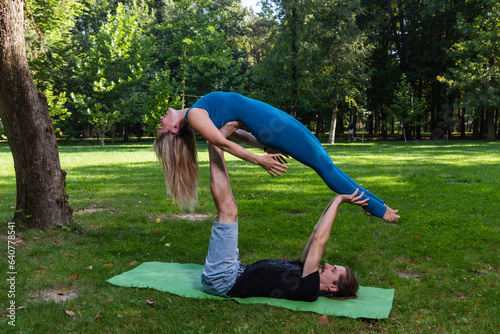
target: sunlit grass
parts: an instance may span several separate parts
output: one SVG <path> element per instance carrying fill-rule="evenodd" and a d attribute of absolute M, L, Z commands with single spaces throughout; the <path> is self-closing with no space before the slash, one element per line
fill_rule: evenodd
<path fill-rule="evenodd" d="M 390 318 L 384 321 L 366 321 L 330 317 L 330 326 L 318 325 L 319 315 L 285 310 L 261 305 L 239 305 L 235 303 L 187 299 L 148 289 L 117 288 L 105 282 L 108 278 L 133 268 L 132 262 L 154 261 L 203 263 L 215 210 L 209 190 L 208 154 L 202 142 L 198 146 L 201 171 L 199 204 L 193 211 L 210 217 L 200 221 L 177 219 L 172 215 L 190 213 L 175 207 L 166 195 L 161 167 L 156 161 L 150 142 L 105 146 L 60 146 L 61 165 L 67 172 L 67 192 L 74 211 L 74 221 L 70 227 L 48 231 L 17 231 L 23 242 L 18 245 L 16 257 L 18 276 L 16 306 L 27 306 L 17 312 L 16 332 L 66 332 L 169 332 L 173 333 L 224 332 L 313 332 L 494 333 L 498 327 L 500 222 L 498 217 L 500 198 L 500 143 L 419 141 L 415 142 L 377 142 L 325 145 L 334 162 L 356 181 L 400 211 L 402 218 L 397 224 L 387 224 L 376 218 L 365 216 L 359 208 L 342 206 L 332 236 L 325 252 L 324 261 L 348 265 L 356 272 L 362 285 L 396 289 L 396 296 Z M 299 258 L 303 247 L 320 214 L 334 195 L 312 170 L 292 160 L 287 174 L 280 178 L 271 178 L 264 170 L 226 154 L 232 187 L 240 212 L 240 255 L 243 262 L 249 263 L 265 258 Z M 12 218 L 15 204 L 15 178 L 11 154 L 7 146 L 0 143 L 0 222 L 7 222 Z M 33 297 L 48 288 L 63 288 L 78 292 L 78 298 L 62 303 L 47 302 Z M 5 310 L 8 300 L 5 293 L 0 298 L 1 307 Z M 0 326 L 7 328 L 8 317 L 2 316 Z M 7 262 L 2 261 L 0 269 L 6 272 Z M 68 316 L 64 310 L 73 310 L 76 316 Z M 154 306 L 146 304 L 147 299 L 154 301 Z M 6 247 L 1 252 L 6 260 Z"/>

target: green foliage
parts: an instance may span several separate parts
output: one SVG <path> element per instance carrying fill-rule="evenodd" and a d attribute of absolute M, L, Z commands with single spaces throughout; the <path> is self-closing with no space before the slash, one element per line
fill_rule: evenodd
<path fill-rule="evenodd" d="M 83 1 L 74 0 L 69 3 L 65 1 L 55 0 L 26 0 L 25 13 L 27 30 L 25 32 L 25 39 L 27 55 L 31 71 L 42 85 L 46 82 L 52 82 L 57 79 L 53 75 L 55 71 L 59 70 L 68 64 L 68 59 L 64 57 L 69 55 L 70 48 L 69 44 L 70 40 L 71 29 L 74 27 L 76 18 L 82 13 L 83 7 Z"/>
<path fill-rule="evenodd" d="M 147 8 L 140 7 L 126 8 L 123 4 L 119 4 L 114 15 L 108 15 L 107 20 L 100 28 L 97 34 L 89 36 L 89 48 L 88 52 L 80 54 L 77 60 L 78 76 L 77 80 L 82 88 L 79 109 L 96 111 L 98 116 L 104 116 L 103 122 L 96 122 L 94 116 L 92 124 L 98 127 L 97 132 L 102 133 L 102 128 L 110 128 L 109 122 L 121 121 L 131 124 L 140 122 L 145 112 L 144 103 L 147 99 L 147 92 L 144 88 L 147 84 L 154 61 L 151 57 L 155 50 L 152 36 L 146 36 L 141 26 L 148 23 L 148 17 L 142 11 L 147 12 Z M 106 126 L 96 125 L 106 123 Z M 110 117 L 105 116 L 109 111 Z"/>
<path fill-rule="evenodd" d="M 80 333 L 168 333 L 283 333 L 409 333 L 495 333 L 500 325 L 497 306 L 500 289 L 500 260 L 498 256 L 500 237 L 498 214 L 500 171 L 500 143 L 461 141 L 457 143 L 414 142 L 407 145 L 397 142 L 369 142 L 363 145 L 338 144 L 325 146 L 339 168 L 399 211 L 402 217 L 398 223 L 389 224 L 363 214 L 360 209 L 348 205 L 340 207 L 334 230 L 325 250 L 324 262 L 350 265 L 362 285 L 395 289 L 395 299 L 389 318 L 382 321 L 329 317 L 329 325 L 318 324 L 321 315 L 308 312 L 296 312 L 264 305 L 242 305 L 234 302 L 191 299 L 149 289 L 119 288 L 105 281 L 146 261 L 203 263 L 216 210 L 210 194 L 207 146 L 200 142 L 198 148 L 201 170 L 199 205 L 194 212 L 203 219 L 193 221 L 188 218 L 194 214 L 177 209 L 166 195 L 161 164 L 156 161 L 150 142 L 101 147 L 79 146 L 71 142 L 60 142 L 61 167 L 68 172 L 66 190 L 75 213 L 70 228 L 43 231 L 16 231 L 16 307 L 16 326 L 13 333 L 68 331 Z M 260 168 L 226 154 L 232 187 L 240 212 L 239 256 L 245 264 L 265 258 L 298 258 L 311 231 L 333 194 L 312 169 L 292 160 L 287 175 L 272 179 Z M 4 142 L 0 147 L 0 222 L 4 225 L 13 215 L 15 203 L 15 173 L 11 153 Z M 79 297 L 63 302 L 46 301 L 43 295 L 52 289 L 63 292 L 74 291 Z M 0 297 L 0 305 L 6 310 L 9 300 L 4 292 Z M 9 318 L 2 317 L 0 326 L 7 329 Z M 7 259 L 7 247 L 2 247 L 0 254 Z M 75 312 L 74 316 L 67 315 L 66 310 Z"/>
<path fill-rule="evenodd" d="M 168 63 L 172 64 L 170 68 L 171 74 L 182 86 L 178 89 L 184 91 L 186 95 L 201 96 L 216 90 L 235 91 L 241 91 L 245 80 L 239 73 L 241 64 L 233 55 L 228 43 L 228 38 L 222 26 L 229 20 L 231 13 L 228 9 L 228 3 L 208 0 L 196 3 L 188 0 L 169 3 L 165 9 L 166 13 L 164 25 L 160 27 L 161 34 L 160 43 L 168 43 L 165 48 Z"/>
<path fill-rule="evenodd" d="M 147 111 L 143 116 L 143 121 L 146 125 L 148 131 L 154 133 L 157 129 L 159 117 L 164 114 L 169 107 L 173 106 L 180 105 L 180 98 L 173 94 L 173 87 L 170 78 L 170 72 L 167 70 L 161 70 L 161 71 L 153 73 L 151 78 L 147 101 L 145 103 L 145 108 Z"/>
<path fill-rule="evenodd" d="M 90 117 L 90 122 L 93 126 L 95 132 L 97 132 L 101 140 L 101 146 L 104 146 L 105 142 L 104 141 L 104 136 L 106 132 L 108 132 L 120 117 L 120 113 L 118 110 L 112 111 L 106 110 L 107 108 L 106 106 L 99 104 L 101 103 L 96 103 L 93 110 L 87 108 L 87 112 Z"/>
<path fill-rule="evenodd" d="M 464 37 L 460 42 L 456 43 L 450 51 L 451 55 L 455 61 L 456 68 L 450 68 L 450 75 L 439 78 L 449 84 L 452 90 L 459 90 L 462 94 L 461 100 L 464 106 L 470 109 L 479 110 L 482 108 L 497 108 L 500 103 L 500 70 L 498 62 L 500 55 L 500 37 L 498 33 L 500 26 L 500 2 L 493 0 L 485 2 L 485 8 L 481 15 L 476 18 L 473 22 L 466 22 L 463 18 L 459 19 L 459 26 Z"/>
<path fill-rule="evenodd" d="M 77 17 L 81 14 L 84 7 L 82 1 L 74 0 L 70 3 L 58 0 L 27 0 L 25 7 L 25 20 L 27 29 L 24 33 L 27 55 L 30 69 L 37 87 L 47 98 L 49 113 L 54 123 L 56 133 L 65 132 L 66 122 L 70 119 L 71 113 L 67 108 L 67 96 L 71 91 L 66 90 L 68 74 L 68 69 L 74 56 L 71 43 L 71 31 L 74 27 Z"/>
<path fill-rule="evenodd" d="M 492 108 L 499 103 L 498 80 L 498 0 L 474 0 L 461 3 L 439 0 L 416 1 L 342 0 L 313 1 L 309 0 L 262 0 L 262 13 L 255 14 L 242 7 L 240 1 L 222 0 L 182 1 L 132 0 L 28 0 L 25 12 L 26 24 L 25 39 L 30 68 L 37 86 L 48 98 L 56 129 L 67 135 L 81 136 L 91 126 L 87 109 L 94 110 L 97 103 L 104 107 L 99 110 L 119 111 L 121 117 L 117 121 L 122 129 L 136 128 L 154 132 L 158 117 L 167 106 L 179 108 L 191 105 L 198 97 L 215 90 L 236 91 L 265 101 L 295 115 L 306 124 L 316 123 L 319 131 L 328 132 L 328 123 L 335 116 L 340 121 L 349 114 L 354 118 L 365 110 L 369 115 L 366 120 L 371 130 L 382 124 L 377 121 L 387 119 L 386 108 L 402 110 L 397 104 L 393 108 L 393 94 L 403 73 L 424 108 L 422 117 L 416 120 L 415 131 L 420 131 L 420 125 L 436 127 L 456 124 L 457 102 L 467 109 L 466 116 L 479 117 L 478 110 Z M 413 114 L 404 115 L 400 113 L 397 118 L 415 119 Z M 446 97 L 444 87 L 449 84 L 452 89 Z"/>
<path fill-rule="evenodd" d="M 421 121 L 424 111 L 423 105 L 420 98 L 416 97 L 411 86 L 407 81 L 404 73 L 399 84 L 398 83 L 397 89 L 394 93 L 394 98 L 389 110 L 390 112 L 389 117 L 393 117 L 400 122 L 401 126 L 405 128 L 423 125 Z"/>
<path fill-rule="evenodd" d="M 68 99 L 66 96 L 66 92 L 62 92 L 58 95 L 54 95 L 54 91 L 52 85 L 49 85 L 45 91 L 43 92 L 47 99 L 48 108 L 49 114 L 53 121 L 54 127 L 56 133 L 62 133 L 61 126 L 71 115 L 71 114 L 66 107 L 66 103 Z"/>
<path fill-rule="evenodd" d="M 447 52 L 457 40 L 461 37 L 461 33 L 457 26 L 457 16 L 461 15 L 465 20 L 473 20 L 484 6 L 484 0 L 460 1 L 427 0 L 421 1 L 406 1 L 392 0 L 388 1 L 368 0 L 361 0 L 362 5 L 366 8 L 365 13 L 359 17 L 359 22 L 367 31 L 371 41 L 375 47 L 371 61 L 371 65 L 373 72 L 371 79 L 371 86 L 367 91 L 369 106 L 369 110 L 373 110 L 376 114 L 373 121 L 379 117 L 385 118 L 384 111 L 384 106 L 391 106 L 393 93 L 402 74 L 406 75 L 408 81 L 415 90 L 415 95 L 421 99 L 425 109 L 425 116 L 423 120 L 432 130 L 446 119 L 450 119 L 452 115 L 447 114 L 454 110 L 448 106 L 452 104 L 457 95 L 446 96 L 446 85 L 435 78 L 446 73 L 453 64 L 453 60 Z"/>
<path fill-rule="evenodd" d="M 297 102 L 297 116 L 304 120 L 314 119 L 319 114 L 329 120 L 335 105 L 346 106 L 362 105 L 364 101 L 363 90 L 368 82 L 369 74 L 366 62 L 371 50 L 363 33 L 358 26 L 355 18 L 361 11 L 358 1 L 264 1 L 265 6 L 274 6 L 279 24 L 272 35 L 274 43 L 263 59 L 263 64 L 258 68 L 259 78 L 266 89 L 266 100 L 290 112 L 293 104 Z"/>
<path fill-rule="evenodd" d="M 307 22 L 308 34 L 308 40 L 317 42 L 318 51 L 313 45 L 310 63 L 314 65 L 309 71 L 309 75 L 315 85 L 312 89 L 312 93 L 324 95 L 326 101 L 332 101 L 336 103 L 347 102 L 352 105 L 364 102 L 363 90 L 366 86 L 369 75 L 367 64 L 367 59 L 370 55 L 371 48 L 364 33 L 358 26 L 356 18 L 362 11 L 358 1 L 335 1 L 331 3 L 320 3 L 320 6 L 316 6 L 314 13 L 314 19 L 310 18 Z"/>
<path fill-rule="evenodd" d="M 262 63 L 256 67 L 254 79 L 257 86 L 260 86 L 259 92 L 263 99 L 275 106 L 288 112 L 292 112 L 292 106 L 297 98 L 298 91 L 300 88 L 300 80 L 302 76 L 302 68 L 305 64 L 302 31 L 304 23 L 304 12 L 308 9 L 301 10 L 298 7 L 298 1 L 290 1 L 286 2 L 280 1 L 265 0 L 261 2 L 265 9 L 271 7 L 274 15 L 270 18 L 275 21 L 274 24 L 266 24 L 272 31 L 266 31 L 269 39 L 267 49 L 263 51 L 262 59 Z"/>

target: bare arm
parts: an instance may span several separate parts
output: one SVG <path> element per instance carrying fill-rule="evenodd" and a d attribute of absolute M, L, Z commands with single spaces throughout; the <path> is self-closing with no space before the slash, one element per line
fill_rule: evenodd
<path fill-rule="evenodd" d="M 328 211 L 334 201 L 336 197 L 327 205 L 322 214 L 314 228 L 303 251 L 302 257 L 300 261 L 305 262 L 315 235 L 316 235 L 319 226 L 324 220 L 323 218 Z"/>
<path fill-rule="evenodd" d="M 340 204 L 346 202 L 354 205 L 363 206 L 367 205 L 369 199 L 361 200 L 364 194 L 364 192 L 357 196 L 359 189 L 357 189 L 352 195 L 336 195 L 334 198 L 326 208 L 315 227 L 304 249 L 302 257 L 302 261 L 304 261 L 303 276 L 304 277 L 318 270 L 326 243 L 329 239 Z"/>
<path fill-rule="evenodd" d="M 208 114 L 204 109 L 198 108 L 192 108 L 188 115 L 188 119 L 190 126 L 212 144 L 229 153 L 241 159 L 258 165 L 265 169 L 271 176 L 277 175 L 281 176 L 281 172 L 286 172 L 287 167 L 280 162 L 274 160 L 281 154 L 271 154 L 260 156 L 252 153 L 248 151 L 241 146 L 227 139 L 215 126 L 208 116 Z"/>

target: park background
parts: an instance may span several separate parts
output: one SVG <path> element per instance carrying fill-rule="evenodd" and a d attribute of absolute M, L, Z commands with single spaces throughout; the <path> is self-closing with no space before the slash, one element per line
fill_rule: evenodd
<path fill-rule="evenodd" d="M 498 62 L 499 46 L 499 1 L 484 0 L 456 1 L 431 0 L 413 1 L 394 0 L 310 1 L 261 1 L 258 13 L 243 7 L 239 1 L 179 1 L 145 0 L 126 1 L 104 0 L 38 1 L 26 0 L 24 9 L 26 50 L 30 69 L 38 88 L 47 98 L 57 137 L 64 139 L 108 136 L 113 139 L 147 136 L 155 132 L 159 116 L 168 107 L 181 108 L 192 104 L 199 97 L 216 90 L 237 92 L 269 103 L 293 115 L 318 136 L 325 135 L 331 144 L 336 136 L 343 134 L 350 118 L 368 134 L 386 139 L 396 134 L 398 138 L 445 138 L 453 133 L 463 138 L 495 140 L 500 135 L 499 126 L 498 101 L 500 94 Z"/>
<path fill-rule="evenodd" d="M 24 1 L 26 53 L 34 82 L 47 99 L 62 168 L 66 171 L 66 188 L 72 221 L 38 230 L 30 218 L 34 214 L 16 207 L 17 178 L 12 154 L 4 132 L 0 146 L 0 220 L 7 229 L 16 214 L 17 314 L 16 328 L 8 327 L 7 311 L 0 314 L 0 326 L 19 332 L 286 332 L 385 332 L 492 333 L 498 329 L 499 271 L 498 247 L 500 240 L 498 215 L 500 167 L 498 136 L 499 28 L 499 1 L 261 1 L 261 10 L 255 14 L 233 1 Z M 363 285 L 397 289 L 391 317 L 383 322 L 329 317 L 329 324 L 319 324 L 320 315 L 261 306 L 243 306 L 235 303 L 191 300 L 148 289 L 124 289 L 110 286 L 105 280 L 146 261 L 203 262 L 215 209 L 208 188 L 208 156 L 202 140 L 198 146 L 201 169 L 200 203 L 192 213 L 178 209 L 165 194 L 161 168 L 150 149 L 158 119 L 167 107 L 190 106 L 198 97 L 215 90 L 233 91 L 271 103 L 296 117 L 321 139 L 336 165 L 401 212 L 403 219 L 398 224 L 386 224 L 351 207 L 342 208 L 324 261 L 351 265 Z M 312 171 L 291 160 L 289 175 L 273 180 L 258 168 L 226 155 L 233 189 L 242 216 L 241 257 L 247 264 L 263 258 L 297 258 L 307 237 L 332 194 Z M 347 145 L 346 126 L 351 117 L 357 123 L 357 144 Z M 0 302 L 4 311 L 11 300 L 2 292 Z M 7 259 L 0 266 L 3 273 L 7 272 Z M 8 259 L 7 249 L 2 249 L 2 258 Z M 1 241 L 7 244 L 7 231 Z"/>

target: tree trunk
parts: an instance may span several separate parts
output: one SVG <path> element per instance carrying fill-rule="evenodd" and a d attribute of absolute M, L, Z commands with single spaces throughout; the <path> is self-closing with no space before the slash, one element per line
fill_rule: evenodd
<path fill-rule="evenodd" d="M 123 126 L 123 142 L 128 142 L 129 140 L 128 128 L 126 123 L 124 123 Z"/>
<path fill-rule="evenodd" d="M 479 124 L 480 120 L 479 118 L 475 118 L 473 121 L 472 128 L 472 139 L 474 140 L 478 139 L 479 133 Z"/>
<path fill-rule="evenodd" d="M 23 16 L 23 0 L 0 0 L 0 118 L 3 122 L 13 156 L 17 188 L 17 196 L 16 211 L 13 220 L 22 226 L 43 229 L 68 224 L 72 216 L 72 209 L 68 203 L 68 197 L 65 191 L 65 173 L 60 166 L 57 143 L 52 122 L 48 113 L 47 101 L 44 95 L 38 92 L 28 67 L 25 50 Z"/>
<path fill-rule="evenodd" d="M 387 125 L 386 116 L 384 111 L 381 111 L 381 118 L 380 122 L 381 132 L 383 140 L 387 140 L 388 136 L 387 131 Z"/>
<path fill-rule="evenodd" d="M 318 113 L 316 116 L 316 125 L 315 136 L 318 138 L 320 138 L 322 125 L 322 117 L 321 113 Z"/>
<path fill-rule="evenodd" d="M 295 2 L 292 2 L 291 15 L 290 21 L 291 31 L 291 101 L 291 116 L 295 118 L 297 117 L 298 89 L 297 76 L 297 23 L 297 10 Z"/>
<path fill-rule="evenodd" d="M 490 110 L 486 111 L 486 122 L 487 130 L 486 141 L 495 141 L 496 134 L 495 121 L 495 114 L 494 110 Z"/>
<path fill-rule="evenodd" d="M 485 112 L 484 108 L 481 108 L 480 117 L 479 122 L 480 120 L 479 127 L 479 137 L 480 139 L 484 139 L 486 131 L 485 113 Z"/>
<path fill-rule="evenodd" d="M 336 103 L 335 102 L 334 107 L 332 113 L 332 117 L 331 122 L 329 136 L 328 142 L 331 144 L 335 144 L 335 136 L 337 117 L 337 113 L 338 107 Z"/>
<path fill-rule="evenodd" d="M 497 139 L 500 139 L 500 134 L 499 119 L 500 109 L 497 109 L 496 112 L 495 125 L 495 129 L 497 129 L 498 130 Z"/>
<path fill-rule="evenodd" d="M 367 121 L 366 120 L 366 125 L 368 132 L 369 135 L 373 135 L 374 132 L 373 131 L 374 125 L 373 127 L 374 117 L 374 113 L 373 113 L 369 115 Z"/>
<path fill-rule="evenodd" d="M 112 145 L 114 145 L 115 141 L 115 137 L 116 123 L 113 123 L 112 127 L 111 128 L 112 141 Z"/>
<path fill-rule="evenodd" d="M 342 117 L 342 113 L 339 114 L 337 111 L 337 118 L 336 135 L 340 138 L 342 138 L 343 137 L 345 132 L 344 123 L 344 118 Z"/>
<path fill-rule="evenodd" d="M 463 139 L 465 139 L 466 135 L 466 131 L 465 116 L 465 108 L 461 108 L 460 121 L 460 137 Z"/>

